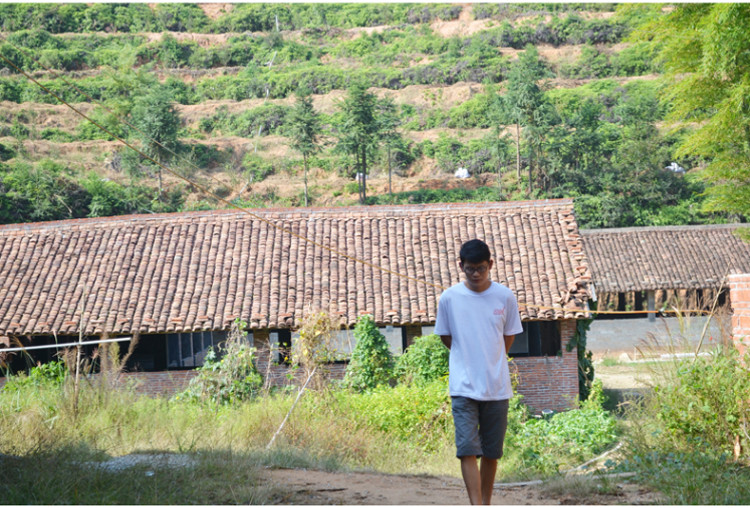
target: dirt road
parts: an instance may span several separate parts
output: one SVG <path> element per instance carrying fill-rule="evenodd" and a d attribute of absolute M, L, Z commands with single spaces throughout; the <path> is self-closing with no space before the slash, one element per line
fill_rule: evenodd
<path fill-rule="evenodd" d="M 315 505 L 469 505 L 461 478 L 427 476 L 391 475 L 372 473 L 335 473 L 298 469 L 272 469 L 265 472 L 266 479 L 286 493 L 273 500 L 278 504 Z M 636 485 L 623 481 L 610 486 L 607 494 L 591 493 L 590 489 L 572 489 L 573 493 L 561 494 L 539 485 L 510 487 L 496 486 L 492 501 L 493 505 L 571 505 L 594 504 L 599 505 L 622 504 L 654 504 L 656 495 Z"/>

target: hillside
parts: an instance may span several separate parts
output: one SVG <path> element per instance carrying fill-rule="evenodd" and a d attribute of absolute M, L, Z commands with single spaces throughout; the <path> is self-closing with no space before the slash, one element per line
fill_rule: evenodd
<path fill-rule="evenodd" d="M 292 114 L 299 88 L 308 90 L 321 124 L 319 151 L 309 159 L 309 205 L 332 206 L 358 203 L 357 160 L 344 144 L 347 117 L 342 107 L 357 82 L 378 100 L 392 102 L 395 133 L 390 139 L 393 195 L 389 195 L 388 154 L 382 134 L 376 134 L 367 152 L 367 203 L 576 197 L 580 225 L 598 227 L 725 221 L 726 217 L 698 213 L 702 185 L 689 170 L 686 176 L 663 169 L 674 160 L 670 148 L 683 131 L 672 132 L 662 125 L 665 107 L 659 103 L 659 70 L 647 45 L 626 40 L 638 20 L 660 15 L 661 6 L 621 11 L 613 4 L 391 4 L 162 4 L 38 6 L 0 5 L 4 21 L 0 52 L 41 84 L 121 138 L 155 156 L 174 171 L 245 207 L 304 205 L 304 173 L 301 153 L 291 148 Z M 173 211 L 226 206 L 164 171 L 159 195 L 159 167 L 148 163 L 4 62 L 0 72 L 0 223 L 154 211 Z M 138 112 L 155 110 L 156 90 L 173 106 L 163 110 L 178 122 L 171 133 Z M 144 125 L 177 155 L 144 145 Z M 525 112 L 512 97 L 531 95 L 533 106 Z M 703 161 L 677 160 L 687 170 L 700 166 Z M 472 176 L 459 180 L 453 173 L 465 167 Z"/>

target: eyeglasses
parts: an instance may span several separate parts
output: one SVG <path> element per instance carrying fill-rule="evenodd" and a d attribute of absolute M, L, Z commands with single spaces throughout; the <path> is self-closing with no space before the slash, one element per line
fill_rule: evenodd
<path fill-rule="evenodd" d="M 488 265 L 482 265 L 475 267 L 465 266 L 465 264 L 462 268 L 465 273 L 469 275 L 471 275 L 475 273 L 482 275 L 486 273 L 488 269 Z"/>

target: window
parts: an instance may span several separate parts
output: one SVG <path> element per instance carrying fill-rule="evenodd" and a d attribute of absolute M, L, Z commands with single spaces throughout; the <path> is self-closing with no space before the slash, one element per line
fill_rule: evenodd
<path fill-rule="evenodd" d="M 514 342 L 509 352 L 509 356 L 514 357 L 525 357 L 556 356 L 561 353 L 561 344 L 560 321 L 529 321 L 522 323 L 524 331 L 520 334 L 516 335 Z"/>
<path fill-rule="evenodd" d="M 292 355 L 291 330 L 287 329 L 278 329 L 276 330 L 271 330 L 269 334 L 269 338 L 271 345 L 276 347 L 278 352 L 278 365 L 291 365 L 292 361 L 291 357 Z"/>
<path fill-rule="evenodd" d="M 223 331 L 202 331 L 204 332 L 181 333 L 166 334 L 167 364 L 167 368 L 175 368 L 196 367 L 202 365 L 209 347 L 216 349 L 218 345 L 226 339 L 227 332 Z"/>

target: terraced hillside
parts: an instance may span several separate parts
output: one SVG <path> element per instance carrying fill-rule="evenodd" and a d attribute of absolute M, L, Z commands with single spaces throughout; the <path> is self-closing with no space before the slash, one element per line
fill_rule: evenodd
<path fill-rule="evenodd" d="M 299 206 L 305 203 L 305 174 L 302 151 L 292 148 L 299 94 L 309 94 L 320 124 L 315 150 L 308 159 L 308 202 L 312 207 L 351 204 L 361 199 L 355 174 L 367 171 L 367 203 L 521 199 L 574 196 L 582 227 L 699 223 L 724 219 L 699 213 L 701 184 L 694 176 L 664 169 L 674 160 L 670 149 L 683 131 L 669 131 L 661 124 L 666 107 L 660 103 L 659 68 L 647 43 L 627 40 L 633 26 L 666 10 L 659 5 L 618 7 L 612 4 L 154 4 L 3 4 L 0 85 L 0 223 L 153 211 L 170 211 L 227 206 L 142 157 L 112 136 L 127 141 L 178 174 L 209 189 L 215 196 L 246 206 Z M 356 113 L 347 108 L 358 84 L 373 108 L 361 150 L 352 149 Z M 696 160 L 676 161 L 689 170 L 702 164 Z M 463 167 L 469 178 L 453 176 Z M 147 142 L 158 139 L 166 149 Z"/>

